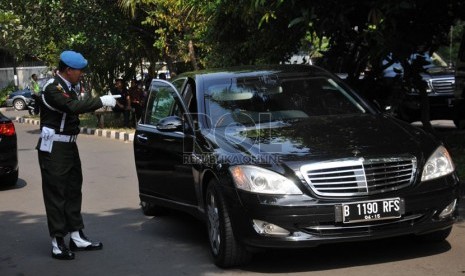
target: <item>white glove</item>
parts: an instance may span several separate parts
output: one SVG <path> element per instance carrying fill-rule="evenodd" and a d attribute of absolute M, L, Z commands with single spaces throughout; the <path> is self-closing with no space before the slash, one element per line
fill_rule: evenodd
<path fill-rule="evenodd" d="M 41 138 L 45 140 L 49 140 L 50 139 L 54 136 L 55 132 L 55 130 L 47 127 L 42 127 Z"/>
<path fill-rule="evenodd" d="M 101 96 L 100 98 L 103 105 L 103 106 L 114 107 L 116 105 L 116 101 L 114 96 L 108 95 L 104 95 L 106 96 Z"/>

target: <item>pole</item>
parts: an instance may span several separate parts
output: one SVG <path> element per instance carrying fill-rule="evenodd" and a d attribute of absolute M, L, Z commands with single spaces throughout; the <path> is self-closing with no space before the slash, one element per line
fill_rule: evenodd
<path fill-rule="evenodd" d="M 451 26 L 450 31 L 450 41 L 449 58 L 449 67 L 453 67 L 452 58 L 452 52 L 453 36 L 453 26 Z"/>
<path fill-rule="evenodd" d="M 16 60 L 16 56 L 17 55 L 13 54 L 13 68 L 14 78 L 14 82 L 15 90 L 17 90 L 19 86 L 19 82 L 17 73 Z"/>

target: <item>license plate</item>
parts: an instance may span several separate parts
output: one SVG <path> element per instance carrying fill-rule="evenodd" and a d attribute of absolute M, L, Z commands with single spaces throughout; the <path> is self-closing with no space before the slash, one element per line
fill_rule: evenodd
<path fill-rule="evenodd" d="M 386 199 L 374 200 L 369 201 L 365 201 L 346 203 L 340 205 L 336 205 L 336 221 L 346 223 L 353 223 L 373 221 L 400 218 L 403 213 L 405 209 L 403 200 L 399 198 L 390 198 Z"/>

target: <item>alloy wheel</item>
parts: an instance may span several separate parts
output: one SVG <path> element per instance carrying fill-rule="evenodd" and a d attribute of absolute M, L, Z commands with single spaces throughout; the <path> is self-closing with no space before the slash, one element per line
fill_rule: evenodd
<path fill-rule="evenodd" d="M 15 100 L 14 103 L 14 108 L 19 111 L 19 110 L 23 110 L 25 106 L 25 102 L 22 100 Z"/>
<path fill-rule="evenodd" d="M 208 224 L 209 238 L 212 250 L 215 255 L 218 255 L 219 253 L 221 242 L 220 229 L 219 212 L 214 193 L 210 192 L 208 198 L 207 208 Z"/>

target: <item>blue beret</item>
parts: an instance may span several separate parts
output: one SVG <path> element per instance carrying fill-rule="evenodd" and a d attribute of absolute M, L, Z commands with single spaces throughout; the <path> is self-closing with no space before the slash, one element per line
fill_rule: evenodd
<path fill-rule="evenodd" d="M 60 60 L 66 64 L 68 66 L 75 69 L 82 69 L 86 67 L 88 62 L 87 61 L 81 54 L 74 51 L 68 51 L 63 51 L 60 56 Z"/>

